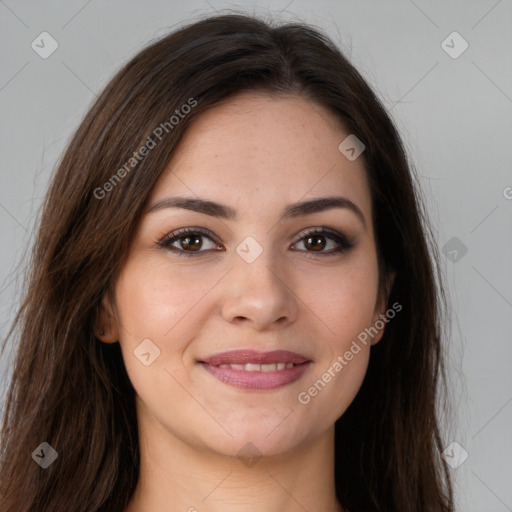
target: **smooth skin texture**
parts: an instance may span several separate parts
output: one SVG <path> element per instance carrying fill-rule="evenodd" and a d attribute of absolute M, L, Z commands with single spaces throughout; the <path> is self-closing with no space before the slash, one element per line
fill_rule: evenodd
<path fill-rule="evenodd" d="M 299 393 L 307 391 L 349 348 L 360 332 L 373 325 L 386 310 L 386 301 L 378 302 L 378 269 L 373 227 L 370 191 L 362 158 L 350 162 L 337 148 L 348 134 L 338 120 L 323 107 L 295 95 L 275 97 L 245 92 L 204 113 L 188 129 L 168 167 L 155 186 L 115 287 L 116 304 L 110 304 L 105 295 L 98 328 L 102 342 L 120 342 L 127 371 L 135 390 L 140 441 L 141 475 L 128 512 L 199 511 L 293 512 L 306 510 L 343 511 L 336 499 L 334 483 L 334 424 L 355 398 L 366 373 L 371 348 L 383 335 L 383 329 L 305 406 L 298 401 Z M 197 362 L 203 358 L 232 349 L 289 350 L 306 356 L 313 362 L 301 379 L 277 389 L 261 391 L 237 389 L 216 379 Z M 236 219 L 225 219 L 177 207 L 149 209 L 167 197 L 199 198 L 224 204 L 236 210 Z M 348 198 L 362 211 L 364 222 L 349 208 L 334 208 L 280 220 L 283 210 L 292 203 L 332 196 Z M 172 242 L 173 249 L 160 247 L 159 242 L 173 231 L 186 227 L 210 229 L 216 239 L 186 235 Z M 148 337 L 162 351 L 150 366 L 143 365 L 133 352 Z M 326 227 L 339 232 L 355 245 L 347 251 L 331 253 L 340 244 L 328 235 L 307 235 L 306 229 Z M 264 251 L 250 264 L 235 250 L 250 235 Z M 236 453 L 250 445 L 262 456 L 254 465 L 245 464 Z"/>

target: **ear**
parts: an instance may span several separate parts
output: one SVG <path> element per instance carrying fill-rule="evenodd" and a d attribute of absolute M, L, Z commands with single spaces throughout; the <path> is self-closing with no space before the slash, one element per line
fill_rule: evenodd
<path fill-rule="evenodd" d="M 119 335 L 117 327 L 117 323 L 115 320 L 113 307 L 108 296 L 108 292 L 106 292 L 102 299 L 97 312 L 95 323 L 95 336 L 101 341 L 105 343 L 115 343 L 119 340 Z"/>
<path fill-rule="evenodd" d="M 374 345 L 380 341 L 384 333 L 386 323 L 386 316 L 385 314 L 390 293 L 394 283 L 396 275 L 396 271 L 393 270 L 389 275 L 386 281 L 383 292 L 379 292 L 378 298 L 374 312 L 372 327 L 378 331 L 376 335 L 372 337 L 371 345 Z"/>

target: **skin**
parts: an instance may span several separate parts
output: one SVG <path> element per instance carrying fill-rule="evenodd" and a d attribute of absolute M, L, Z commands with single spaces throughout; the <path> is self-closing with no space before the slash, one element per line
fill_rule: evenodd
<path fill-rule="evenodd" d="M 337 148 L 348 134 L 338 120 L 324 108 L 298 96 L 273 97 L 245 92 L 204 113 L 191 125 L 149 198 L 148 207 L 169 196 L 209 199 L 236 209 L 237 220 L 223 219 L 180 208 L 161 208 L 143 216 L 115 286 L 115 305 L 104 296 L 98 328 L 102 342 L 120 342 L 127 371 L 135 390 L 140 441 L 141 477 L 127 512 L 200 511 L 294 512 L 308 510 L 343 511 L 334 494 L 334 424 L 355 398 L 366 373 L 371 346 L 381 339 L 383 329 L 315 396 L 305 405 L 297 398 L 325 373 L 365 328 L 371 327 L 386 309 L 386 299 L 379 300 L 377 257 L 372 223 L 370 191 L 362 157 L 350 162 Z M 240 347 L 264 351 L 286 349 L 306 356 L 313 362 L 301 379 L 277 389 L 259 391 L 238 389 L 216 379 L 197 362 L 202 358 Z M 359 207 L 366 223 L 348 208 L 336 208 L 279 221 L 282 210 L 291 203 L 335 195 L 346 197 Z M 188 258 L 157 245 L 168 233 L 184 227 L 205 227 L 215 234 L 217 241 L 202 236 L 202 247 Z M 330 237 L 320 238 L 320 253 L 307 243 L 306 228 L 336 229 L 355 244 L 352 248 L 338 254 L 324 255 L 339 244 Z M 161 354 L 147 367 L 133 353 L 143 339 L 151 339 Z M 251 264 L 244 260 L 235 250 L 250 235 L 264 250 Z M 250 442 L 260 457 L 254 465 L 246 464 L 236 454 Z M 183 237 L 172 244 L 183 251 Z"/>

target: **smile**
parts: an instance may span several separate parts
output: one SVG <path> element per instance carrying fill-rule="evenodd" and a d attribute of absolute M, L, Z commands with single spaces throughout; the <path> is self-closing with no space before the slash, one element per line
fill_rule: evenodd
<path fill-rule="evenodd" d="M 204 369 L 220 381 L 234 387 L 249 390 L 270 390 L 279 388 L 292 383 L 301 378 L 312 363 L 312 361 L 299 354 L 283 350 L 268 352 L 258 352 L 251 350 L 237 350 L 221 353 L 198 361 Z"/>

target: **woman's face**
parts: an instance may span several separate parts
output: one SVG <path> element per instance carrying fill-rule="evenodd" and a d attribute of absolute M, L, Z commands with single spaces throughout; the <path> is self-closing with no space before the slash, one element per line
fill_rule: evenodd
<path fill-rule="evenodd" d="M 378 266 L 372 221 L 370 192 L 362 157 L 349 161 L 337 147 L 349 135 L 326 109 L 296 96 L 274 97 L 244 93 L 201 115 L 187 131 L 165 173 L 156 184 L 116 284 L 116 308 L 104 300 L 104 311 L 115 316 L 105 336 L 120 342 L 127 372 L 136 391 L 139 424 L 148 435 L 168 435 L 197 449 L 232 455 L 249 448 L 264 455 L 279 454 L 312 442 L 330 429 L 356 396 L 366 372 L 371 344 L 379 341 L 383 330 L 361 344 L 361 333 L 375 324 L 386 305 L 378 302 Z M 337 198 L 337 202 L 317 202 L 325 198 Z"/>

